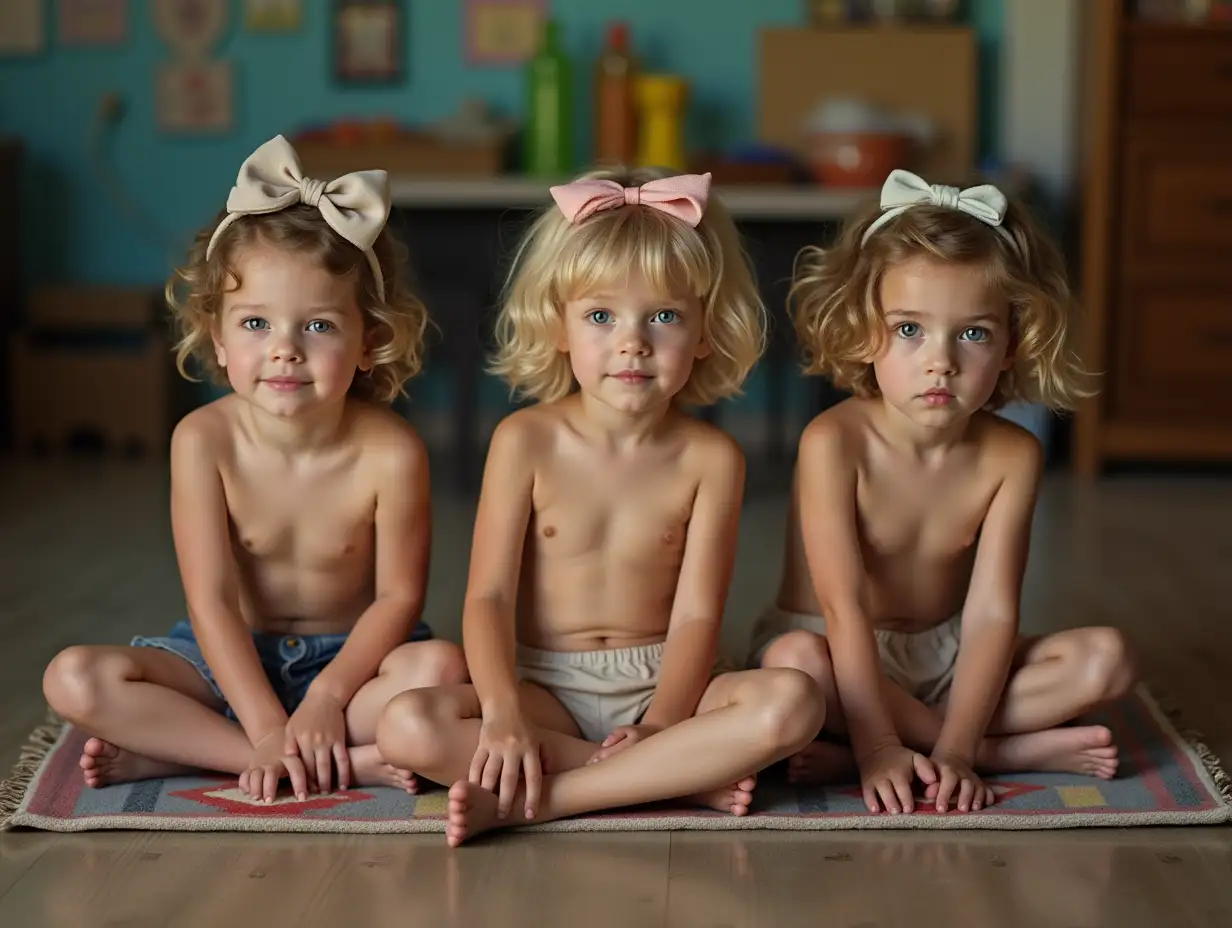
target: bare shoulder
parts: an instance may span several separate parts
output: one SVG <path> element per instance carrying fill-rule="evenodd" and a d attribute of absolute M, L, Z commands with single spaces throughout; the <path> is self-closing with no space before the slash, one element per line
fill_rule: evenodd
<path fill-rule="evenodd" d="M 853 467 L 862 458 L 870 427 L 870 407 L 867 401 L 852 398 L 841 402 L 819 414 L 804 428 L 799 441 L 799 460 L 801 464 L 824 464 L 834 467 Z"/>
<path fill-rule="evenodd" d="M 234 447 L 237 425 L 235 417 L 236 397 L 228 395 L 196 409 L 182 417 L 173 430 L 171 441 L 171 454 L 173 469 L 177 462 L 216 462 L 230 457 Z"/>
<path fill-rule="evenodd" d="M 745 454 L 737 441 L 726 431 L 702 420 L 682 415 L 678 421 L 679 435 L 683 443 L 683 459 L 691 470 L 707 478 L 724 480 L 743 479 L 746 462 Z"/>
<path fill-rule="evenodd" d="M 973 416 L 971 433 L 978 445 L 980 463 L 1002 479 L 1015 477 L 1034 481 L 1043 470 L 1044 454 L 1041 442 L 1030 431 L 1003 417 L 991 412 L 982 411 Z"/>
<path fill-rule="evenodd" d="M 364 451 L 375 457 L 394 460 L 403 459 L 421 460 L 426 459 L 426 446 L 419 434 L 406 419 L 387 407 L 357 400 L 348 400 L 348 408 L 353 438 Z"/>
<path fill-rule="evenodd" d="M 493 432 L 488 451 L 489 460 L 499 461 L 502 467 L 513 467 L 519 469 L 532 469 L 555 446 L 558 439 L 567 426 L 566 416 L 558 404 L 535 404 L 512 412 L 499 422 Z"/>

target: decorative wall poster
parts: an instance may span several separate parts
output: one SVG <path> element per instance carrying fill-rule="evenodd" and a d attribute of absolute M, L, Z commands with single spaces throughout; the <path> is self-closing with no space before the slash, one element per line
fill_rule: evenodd
<path fill-rule="evenodd" d="M 58 0 L 59 21 L 58 36 L 63 45 L 116 45 L 124 42 L 127 36 L 127 12 L 128 0 Z"/>
<path fill-rule="evenodd" d="M 233 104 L 234 93 L 232 68 L 230 61 L 186 61 L 160 64 L 157 77 L 158 113 L 159 126 L 164 132 L 180 134 L 208 134 L 229 132 L 233 126 Z"/>
<path fill-rule="evenodd" d="M 44 50 L 46 43 L 43 0 L 0 0 L 0 56 L 18 56 L 37 55 Z"/>
<path fill-rule="evenodd" d="M 177 53 L 178 58 L 204 57 L 221 38 L 228 19 L 228 0 L 152 0 L 156 27 L 164 42 Z"/>
<path fill-rule="evenodd" d="M 217 134 L 230 131 L 234 124 L 234 71 L 231 61 L 211 59 L 212 49 L 224 34 L 229 12 L 229 0 L 153 0 L 156 25 L 160 34 L 172 50 L 172 59 L 158 64 L 155 82 L 157 123 L 163 132 L 181 134 Z"/>
<path fill-rule="evenodd" d="M 526 61 L 536 52 L 546 11 L 546 0 L 467 0 L 466 25 L 467 60 L 473 64 L 514 64 Z"/>
<path fill-rule="evenodd" d="M 406 20 L 404 3 L 400 0 L 334 0 L 333 27 L 334 72 L 337 81 L 354 84 L 375 83 L 390 84 L 400 82 L 405 75 Z"/>
<path fill-rule="evenodd" d="M 251 32 L 291 32 L 299 29 L 302 15 L 302 0 L 244 0 L 244 25 Z"/>

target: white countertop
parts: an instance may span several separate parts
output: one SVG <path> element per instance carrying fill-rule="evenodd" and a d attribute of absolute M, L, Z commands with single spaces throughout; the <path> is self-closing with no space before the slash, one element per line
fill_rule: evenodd
<path fill-rule="evenodd" d="M 524 177 L 438 178 L 391 175 L 392 204 L 402 208 L 466 209 L 471 208 L 534 208 L 549 202 L 548 181 Z M 877 196 L 877 190 L 860 188 L 848 189 L 826 188 L 810 185 L 716 185 L 715 190 L 734 217 L 738 219 L 840 221 L 859 206 Z"/>

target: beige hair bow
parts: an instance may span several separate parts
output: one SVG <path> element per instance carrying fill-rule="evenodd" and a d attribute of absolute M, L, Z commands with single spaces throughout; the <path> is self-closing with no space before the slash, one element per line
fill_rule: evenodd
<path fill-rule="evenodd" d="M 347 174 L 330 181 L 320 181 L 304 176 L 295 150 L 281 134 L 262 145 L 243 162 L 227 201 L 228 215 L 216 228 L 207 246 L 206 257 L 210 256 L 221 233 L 240 216 L 273 213 L 300 203 L 319 209 L 326 223 L 344 239 L 363 251 L 371 267 L 380 299 L 385 300 L 383 276 L 373 246 L 387 220 L 391 207 L 388 177 L 384 170 L 369 170 Z"/>
<path fill-rule="evenodd" d="M 992 227 L 1017 251 L 1017 242 L 1002 225 L 1007 208 L 1007 198 L 996 186 L 986 184 L 964 189 L 942 185 L 931 185 L 915 174 L 900 168 L 892 171 L 883 185 L 880 203 L 882 214 L 870 224 L 860 243 L 865 245 L 874 232 L 913 206 L 922 205 L 935 205 L 963 212 Z"/>

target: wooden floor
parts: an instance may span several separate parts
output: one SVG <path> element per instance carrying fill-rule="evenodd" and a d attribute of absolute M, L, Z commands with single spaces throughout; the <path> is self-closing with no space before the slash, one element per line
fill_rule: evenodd
<path fill-rule="evenodd" d="M 346 917 L 362 925 L 487 925 L 780 926 L 1232 926 L 1232 830 L 1223 827 L 1042 833 L 661 833 L 610 835 L 506 835 L 452 852 L 440 836 L 216 835 L 137 833 L 0 835 L 0 926 L 337 925 Z M 1027 631 L 1105 622 L 1126 628 L 1138 644 L 1145 673 L 1168 689 L 1219 754 L 1232 760 L 1232 577 L 1232 479 L 1122 477 L 1084 486 L 1059 475 L 1049 478 L 1037 520 L 1025 605 Z M 41 719 L 41 669 L 57 650 L 73 642 L 124 642 L 137 631 L 158 633 L 183 614 L 166 516 L 167 480 L 162 470 L 141 466 L 0 464 L 0 764 L 7 771 L 28 731 Z M 757 492 L 748 502 L 724 645 L 741 648 L 751 615 L 774 588 L 783 515 L 781 498 Z M 438 499 L 428 619 L 455 641 L 474 501 Z"/>

